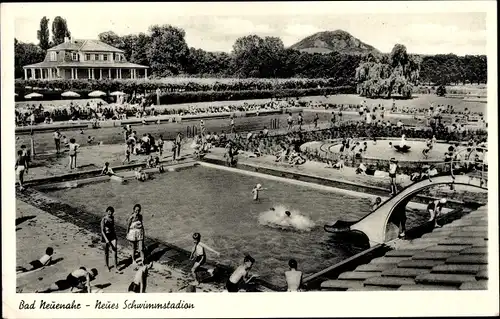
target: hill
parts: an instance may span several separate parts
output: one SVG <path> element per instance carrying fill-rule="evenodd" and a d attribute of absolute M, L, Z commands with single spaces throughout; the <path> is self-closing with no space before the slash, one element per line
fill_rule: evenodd
<path fill-rule="evenodd" d="M 324 53 L 337 52 L 345 54 L 362 54 L 372 52 L 376 54 L 380 54 L 380 51 L 356 38 L 347 32 L 342 30 L 338 30 L 334 31 L 327 31 L 319 32 L 307 37 L 290 47 L 294 49 L 305 52 L 314 53 Z"/>

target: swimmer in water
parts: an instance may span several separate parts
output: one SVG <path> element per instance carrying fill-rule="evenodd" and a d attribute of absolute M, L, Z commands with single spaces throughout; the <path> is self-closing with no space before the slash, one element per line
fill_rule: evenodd
<path fill-rule="evenodd" d="M 206 257 L 205 248 L 214 253 L 219 257 L 220 253 L 211 248 L 205 244 L 201 243 L 201 235 L 198 233 L 194 233 L 192 237 L 194 241 L 194 246 L 190 256 L 190 260 L 194 260 L 194 264 L 192 268 L 191 267 L 191 272 L 195 280 L 195 285 L 198 285 L 199 283 L 196 276 L 196 272 L 200 266 L 202 266 L 206 261 Z"/>
<path fill-rule="evenodd" d="M 263 190 L 265 190 L 266 189 L 261 187 L 263 186 L 260 184 L 258 184 L 252 189 L 253 199 L 255 201 L 259 200 L 259 192 Z"/>

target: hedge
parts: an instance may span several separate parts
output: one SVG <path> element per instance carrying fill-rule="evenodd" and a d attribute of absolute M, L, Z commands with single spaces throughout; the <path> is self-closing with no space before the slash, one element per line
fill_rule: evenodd
<path fill-rule="evenodd" d="M 171 92 L 165 93 L 160 96 L 160 105 L 187 103 L 202 102 L 225 101 L 231 101 L 251 99 L 281 98 L 311 96 L 342 94 L 352 94 L 356 92 L 354 87 L 347 86 L 345 87 L 337 87 L 305 89 L 266 90 L 229 91 L 185 92 Z M 151 94 L 147 97 L 149 102 L 156 104 L 156 94 Z"/>
<path fill-rule="evenodd" d="M 76 80 L 68 80 L 64 79 L 50 80 L 16 80 L 15 83 L 16 92 L 21 91 L 30 91 L 26 87 L 54 90 L 86 90 L 90 91 L 97 90 L 113 92 L 118 90 L 128 93 L 138 92 L 143 93 L 145 92 L 150 93 L 158 88 L 164 92 L 231 91 L 273 90 L 296 89 L 309 89 L 321 87 L 329 87 L 350 86 L 354 84 L 345 79 L 235 79 L 227 79 L 222 81 L 201 79 L 181 79 L 171 78 L 169 79 L 157 79 L 117 80 L 119 79 L 89 80 L 82 79 Z"/>

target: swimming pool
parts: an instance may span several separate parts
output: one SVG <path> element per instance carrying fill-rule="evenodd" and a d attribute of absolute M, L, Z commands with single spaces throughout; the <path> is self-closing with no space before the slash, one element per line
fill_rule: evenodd
<path fill-rule="evenodd" d="M 288 268 L 287 263 L 290 258 L 295 258 L 304 272 L 310 274 L 339 262 L 361 251 L 349 245 L 334 244 L 329 240 L 331 235 L 322 230 L 325 223 L 332 224 L 336 219 L 355 220 L 363 216 L 369 210 L 370 200 L 311 188 L 202 166 L 198 166 L 181 171 L 155 175 L 155 179 L 143 183 L 134 181 L 124 185 L 111 182 L 84 185 L 80 188 L 52 191 L 49 194 L 71 205 L 102 216 L 106 207 L 112 205 L 115 209 L 116 222 L 124 227 L 135 203 L 141 203 L 143 212 L 146 236 L 150 236 L 189 250 L 192 246 L 192 232 L 200 232 L 205 243 L 221 253 L 220 261 L 234 266 L 240 263 L 245 254 L 250 254 L 256 259 L 255 270 L 264 280 L 276 285 L 285 285 L 284 272 Z M 259 224 L 259 216 L 271 208 L 282 204 L 292 210 L 292 214 L 301 214 L 313 221 L 316 226 L 310 231 L 286 231 Z M 258 183 L 268 190 L 262 191 L 260 201 L 253 202 L 251 190 Z M 215 259 L 213 255 L 207 252 L 209 259 Z M 409 216 L 409 224 L 415 219 Z"/>
<path fill-rule="evenodd" d="M 401 139 L 388 139 L 384 140 L 378 140 L 375 145 L 372 140 L 366 140 L 367 146 L 366 152 L 363 153 L 363 157 L 367 158 L 387 160 L 393 157 L 399 161 L 416 161 L 435 160 L 442 161 L 444 158 L 444 154 L 448 151 L 448 147 L 452 144 L 440 143 L 435 143 L 427 158 L 425 158 L 422 152 L 426 147 L 426 143 L 423 141 L 406 140 L 406 145 L 411 147 L 408 153 L 403 153 L 397 152 L 395 148 L 388 145 L 391 141 L 393 146 L 401 144 Z M 338 144 L 332 144 L 325 147 L 332 152 L 340 153 L 341 143 Z M 363 148 L 364 141 L 360 141 L 360 145 L 356 147 L 356 151 Z"/>

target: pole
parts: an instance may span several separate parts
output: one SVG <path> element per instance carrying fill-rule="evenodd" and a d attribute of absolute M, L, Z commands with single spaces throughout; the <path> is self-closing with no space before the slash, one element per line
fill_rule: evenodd
<path fill-rule="evenodd" d="M 35 155 L 34 142 L 34 132 L 32 127 L 31 126 L 30 133 L 30 155 L 32 159 L 33 159 Z"/>

